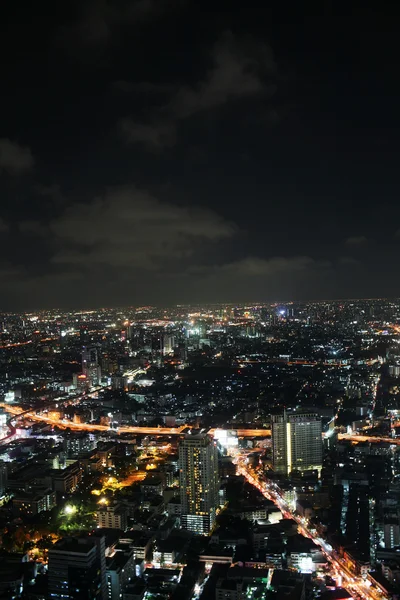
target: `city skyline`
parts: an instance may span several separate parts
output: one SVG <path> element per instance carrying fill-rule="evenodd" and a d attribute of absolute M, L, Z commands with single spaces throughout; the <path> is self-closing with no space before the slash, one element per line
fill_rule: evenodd
<path fill-rule="evenodd" d="M 0 22 L 2 73 L 0 159 L 0 600 L 339 600 L 398 600 L 400 596 L 400 283 L 396 276 L 400 254 L 400 184 L 398 169 L 400 85 L 397 76 L 399 53 L 397 8 L 374 2 L 249 3 L 233 0 L 72 0 L 62 3 L 6 3 Z"/>
<path fill-rule="evenodd" d="M 307 589 L 310 600 L 332 600 L 338 596 L 358 600 L 394 600 L 398 593 L 400 522 L 400 299 L 306 303 L 211 305 L 102 309 L 87 311 L 40 311 L 35 314 L 2 314 L 0 321 L 0 510 L 3 567 L 0 571 L 0 595 L 23 600 L 90 597 L 132 600 L 244 600 L 272 600 L 290 590 L 292 599 L 303 600 Z"/>
<path fill-rule="evenodd" d="M 18 310 L 5 310 L 0 306 L 0 314 L 32 315 L 34 314 L 58 312 L 64 313 L 89 314 L 96 311 L 121 310 L 139 310 L 143 309 L 168 310 L 183 308 L 189 309 L 203 307 L 207 308 L 214 307 L 250 307 L 265 306 L 276 307 L 277 311 L 281 307 L 296 305 L 307 305 L 312 304 L 319 305 L 341 303 L 376 302 L 382 301 L 395 302 L 400 298 L 400 296 L 383 297 L 353 297 L 349 298 L 339 297 L 320 299 L 307 298 L 303 300 L 285 299 L 262 300 L 258 299 L 252 300 L 247 299 L 243 301 L 220 301 L 176 303 L 165 304 L 163 303 L 152 303 L 96 305 L 96 304 L 76 306 L 59 306 L 41 307 L 37 306 L 33 307 L 23 307 Z"/>

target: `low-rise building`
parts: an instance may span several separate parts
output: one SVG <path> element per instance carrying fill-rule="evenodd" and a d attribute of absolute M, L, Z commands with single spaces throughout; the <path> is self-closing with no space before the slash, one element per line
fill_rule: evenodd
<path fill-rule="evenodd" d="M 119 529 L 125 531 L 127 527 L 127 511 L 126 507 L 118 503 L 114 505 L 108 506 L 103 506 L 98 510 L 97 517 L 97 521 L 98 527 L 102 528 Z"/>
<path fill-rule="evenodd" d="M 246 596 L 247 583 L 242 581 L 225 579 L 220 578 L 217 582 L 216 587 L 215 596 L 215 600 L 243 600 Z"/>
<path fill-rule="evenodd" d="M 44 511 L 50 510 L 56 506 L 56 493 L 49 488 L 45 489 L 35 489 L 31 491 L 23 491 L 16 493 L 12 500 L 12 507 L 14 514 L 36 515 Z"/>
<path fill-rule="evenodd" d="M 174 497 L 168 502 L 167 507 L 167 511 L 169 516 L 180 516 L 182 513 L 182 508 L 180 500 L 178 497 Z"/>
<path fill-rule="evenodd" d="M 141 483 L 140 487 L 141 493 L 147 496 L 154 495 L 161 496 L 163 492 L 164 486 L 162 480 L 159 478 L 150 477 L 146 477 L 144 481 Z"/>
<path fill-rule="evenodd" d="M 64 494 L 74 492 L 82 477 L 82 470 L 78 462 L 75 462 L 64 469 L 52 469 L 50 473 L 52 484 L 53 489 L 57 492 Z"/>
<path fill-rule="evenodd" d="M 146 584 L 141 581 L 137 581 L 127 585 L 126 590 L 122 595 L 122 600 L 143 600 L 146 592 Z"/>
<path fill-rule="evenodd" d="M 132 549 L 134 553 L 136 559 L 141 559 L 148 560 L 154 539 L 154 535 L 149 533 L 145 533 L 141 531 L 130 531 L 125 534 L 125 537 L 120 539 L 116 547 L 116 551 L 121 550 L 128 547 Z"/>

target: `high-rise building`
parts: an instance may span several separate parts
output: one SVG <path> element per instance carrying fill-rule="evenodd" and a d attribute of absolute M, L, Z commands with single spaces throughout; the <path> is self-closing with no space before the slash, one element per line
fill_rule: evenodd
<path fill-rule="evenodd" d="M 295 414 L 287 415 L 286 411 L 281 415 L 272 415 L 272 435 L 273 467 L 276 472 L 286 474 L 286 475 L 293 471 L 321 470 L 322 466 L 322 429 L 321 420 L 317 414 Z"/>
<path fill-rule="evenodd" d="M 173 335 L 165 334 L 163 336 L 163 353 L 164 355 L 172 353 L 174 349 L 175 343 L 175 338 Z"/>
<path fill-rule="evenodd" d="M 0 461 L 0 497 L 4 496 L 7 484 L 7 478 L 8 472 L 7 463 L 3 461 Z"/>
<path fill-rule="evenodd" d="M 101 371 L 98 358 L 98 351 L 96 347 L 88 347 L 84 346 L 82 350 L 82 373 L 85 375 L 88 387 L 95 387 L 99 385 L 101 378 Z"/>
<path fill-rule="evenodd" d="M 92 434 L 85 433 L 78 432 L 80 433 L 72 433 L 64 437 L 63 443 L 63 447 L 67 454 L 68 458 L 76 457 L 80 455 L 92 451 L 96 446 L 96 437 Z"/>
<path fill-rule="evenodd" d="M 107 600 L 106 564 L 105 553 L 105 537 L 90 536 L 79 538 L 65 538 L 58 541 L 54 546 L 49 549 L 48 558 L 48 570 L 49 592 L 48 597 L 52 599 L 74 600 L 86 598 L 92 600 Z"/>
<path fill-rule="evenodd" d="M 392 549 L 400 545 L 400 524 L 398 518 L 389 518 L 384 521 L 383 533 L 384 535 L 384 547 L 387 548 Z"/>
<path fill-rule="evenodd" d="M 208 533 L 212 528 L 215 521 L 216 511 L 219 504 L 218 449 L 215 442 L 206 434 L 187 434 L 179 446 L 180 490 L 182 515 L 181 521 L 184 528 L 201 533 Z"/>

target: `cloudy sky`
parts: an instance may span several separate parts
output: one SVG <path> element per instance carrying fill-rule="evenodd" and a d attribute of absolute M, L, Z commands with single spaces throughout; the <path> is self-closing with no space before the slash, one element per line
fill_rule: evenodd
<path fill-rule="evenodd" d="M 333 2 L 300 3 L 173 0 L 79 0 L 53 3 L 46 15 L 37 10 L 37 4 L 10 3 L 0 22 L 2 68 L 0 140 L 0 310 L 58 307 L 80 307 L 152 303 L 162 305 L 187 302 L 247 301 L 400 296 L 397 268 L 400 257 L 399 97 L 398 68 L 399 55 L 398 16 L 378 13 L 376 2 L 340 6 Z"/>

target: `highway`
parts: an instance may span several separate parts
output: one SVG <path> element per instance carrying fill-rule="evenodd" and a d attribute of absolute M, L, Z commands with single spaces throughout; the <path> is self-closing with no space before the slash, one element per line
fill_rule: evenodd
<path fill-rule="evenodd" d="M 110 430 L 109 426 L 90 423 L 74 423 L 70 421 L 61 419 L 55 419 L 43 414 L 37 414 L 34 409 L 26 410 L 18 406 L 5 403 L 0 403 L 1 407 L 12 415 L 18 418 L 25 416 L 29 419 L 50 424 L 64 429 L 68 427 L 72 430 L 81 431 L 106 431 Z M 125 433 L 151 435 L 181 435 L 186 428 L 191 427 L 191 424 L 174 427 L 121 426 L 117 431 L 119 433 Z M 348 440 L 354 443 L 366 442 L 373 443 L 383 442 L 395 445 L 400 445 L 400 438 L 338 433 L 338 440 Z M 90 397 L 97 393 L 101 388 L 97 388 L 86 394 L 78 394 L 74 396 L 65 396 L 53 399 L 39 407 L 41 411 L 56 403 L 77 403 Z M 262 438 L 271 437 L 271 429 L 245 428 L 226 428 L 230 431 L 235 432 L 238 437 L 253 438 Z M 12 418 L 9 422 L 10 432 L 8 436 L 0 441 L 2 443 L 11 438 L 16 433 L 13 427 Z M 209 429 L 209 435 L 214 435 L 216 429 Z"/>
<path fill-rule="evenodd" d="M 0 403 L 1 407 L 12 415 L 18 418 L 25 416 L 29 419 L 50 424 L 64 429 L 68 427 L 72 430 L 81 431 L 108 431 L 111 429 L 107 425 L 103 425 L 90 423 L 76 423 L 66 420 L 52 418 L 43 414 L 38 414 L 33 410 L 25 410 L 19 406 Z M 136 426 L 123 426 L 118 428 L 117 433 L 125 433 L 151 435 L 181 435 L 187 427 L 191 428 L 191 425 L 184 425 L 177 427 L 158 427 Z M 383 442 L 395 445 L 400 445 L 400 438 L 346 434 L 338 434 L 338 440 L 348 440 L 354 443 L 366 442 L 373 443 Z M 229 428 L 228 430 L 236 433 L 237 437 L 254 438 L 265 438 L 271 436 L 271 429 L 237 428 Z M 87 398 L 87 395 L 78 395 L 70 397 L 65 397 L 54 399 L 50 402 L 42 406 L 41 410 L 55 403 L 72 402 L 77 403 L 82 399 Z M 15 434 L 15 430 L 6 437 L 0 442 L 3 443 Z M 216 429 L 210 429 L 209 434 L 214 435 Z M 10 422 L 9 426 L 12 431 L 13 426 Z M 89 394 L 90 396 L 97 392 L 97 390 Z"/>
<path fill-rule="evenodd" d="M 350 434 L 338 434 L 338 440 L 348 440 L 356 443 L 365 442 L 373 443 L 382 442 L 388 443 L 394 445 L 400 445 L 400 438 L 385 437 L 379 436 L 370 436 Z"/>
<path fill-rule="evenodd" d="M 226 431 L 231 431 L 236 433 L 238 437 L 259 438 L 271 437 L 271 429 L 256 429 L 232 428 L 228 427 Z M 214 435 L 217 429 L 213 429 L 209 430 L 209 435 Z M 217 428 L 220 429 L 222 428 Z"/>
<path fill-rule="evenodd" d="M 246 464 L 246 457 L 236 452 L 234 456 L 238 474 L 242 475 L 264 495 L 267 499 L 272 500 L 281 511 L 284 517 L 293 519 L 298 525 L 300 533 L 306 537 L 313 540 L 321 549 L 332 569 L 334 576 L 337 580 L 341 579 L 345 588 L 357 598 L 364 600 L 387 600 L 384 595 L 375 588 L 371 587 L 370 582 L 355 574 L 350 571 L 342 559 L 324 539 L 320 537 L 315 530 L 309 527 L 306 520 L 298 516 L 289 506 L 283 497 L 280 489 L 275 483 L 269 480 L 263 481 L 260 478 L 250 466 Z"/>
<path fill-rule="evenodd" d="M 51 417 L 42 413 L 38 414 L 32 409 L 27 411 L 16 405 L 12 405 L 4 403 L 0 403 L 1 407 L 17 419 L 25 417 L 31 420 L 50 424 L 61 428 L 62 429 L 69 428 L 76 431 L 111 431 L 107 425 L 103 425 L 90 423 L 74 423 L 68 420 Z M 158 427 L 136 426 L 123 426 L 118 428 L 117 433 L 124 433 L 167 436 L 172 435 L 182 435 L 185 429 L 192 426 L 186 424 L 178 427 Z M 238 437 L 254 437 L 263 438 L 271 436 L 271 431 L 264 429 L 231 429 L 228 431 L 235 431 Z M 72 402 L 76 403 L 88 396 L 85 395 L 78 395 L 70 397 L 65 397 L 54 399 L 41 407 L 40 411 L 56 403 L 61 404 L 64 402 Z M 216 430 L 212 429 L 209 432 L 212 436 Z M 10 419 L 9 427 L 11 428 L 13 419 Z M 6 438 L 3 438 L 0 442 L 4 442 Z"/>
<path fill-rule="evenodd" d="M 18 418 L 26 417 L 32 420 L 47 423 L 64 429 L 68 427 L 72 430 L 81 431 L 108 431 L 111 429 L 107 425 L 103 425 L 90 423 L 74 423 L 68 420 L 52 418 L 43 414 L 37 414 L 32 410 L 27 411 L 15 405 L 0 403 L 1 407 L 12 415 Z M 151 435 L 181 435 L 190 425 L 184 425 L 177 427 L 159 427 L 137 426 L 123 426 L 118 428 L 117 433 L 125 433 Z M 338 440 L 348 440 L 354 443 L 366 442 L 375 443 L 383 442 L 396 445 L 400 445 L 400 438 L 383 437 L 358 435 L 354 434 L 338 434 Z M 271 437 L 271 429 L 236 428 L 238 429 L 228 428 L 229 431 L 235 432 L 238 437 L 253 438 L 262 438 Z M 68 398 L 56 399 L 41 408 L 42 409 L 51 404 L 72 401 L 76 402 L 85 396 L 78 396 Z M 217 429 L 210 429 L 208 434 L 213 435 Z M 7 438 L 4 438 L 0 442 L 4 442 Z M 10 435 L 6 437 L 12 437 L 10 432 Z"/>
<path fill-rule="evenodd" d="M 24 411 L 20 407 L 1 404 L 2 407 L 17 418 L 22 416 L 34 421 L 44 422 L 63 429 L 68 428 L 72 430 L 83 431 L 111 431 L 110 427 L 106 425 L 93 424 L 89 423 L 74 423 L 68 420 L 62 419 L 56 419 L 42 414 L 38 416 L 35 412 L 29 411 Z M 185 424 L 180 427 L 157 427 L 135 426 L 124 426 L 118 428 L 118 433 L 126 433 L 150 435 L 180 435 L 187 428 Z"/>

